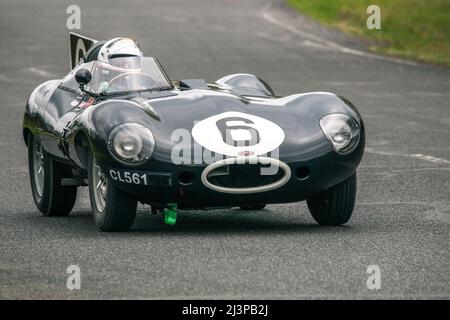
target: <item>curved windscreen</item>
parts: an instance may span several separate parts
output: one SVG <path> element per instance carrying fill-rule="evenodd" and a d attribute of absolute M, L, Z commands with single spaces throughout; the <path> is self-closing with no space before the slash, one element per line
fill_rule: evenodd
<path fill-rule="evenodd" d="M 85 90 L 92 93 L 104 95 L 133 92 L 144 90 L 159 90 L 171 87 L 170 83 L 157 61 L 151 57 L 118 57 L 110 59 L 108 63 L 100 61 L 94 61 L 89 63 L 83 64 L 76 68 L 62 81 L 62 85 L 71 88 L 75 85 L 74 76 L 77 70 L 81 68 L 87 69 L 91 72 L 92 78 L 90 82 L 86 85 Z"/>

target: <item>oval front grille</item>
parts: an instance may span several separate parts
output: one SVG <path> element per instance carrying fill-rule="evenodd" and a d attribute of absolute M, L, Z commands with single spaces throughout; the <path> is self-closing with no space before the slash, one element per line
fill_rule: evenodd
<path fill-rule="evenodd" d="M 252 193 L 268 191 L 282 186 L 288 181 L 291 175 L 290 169 L 285 163 L 273 158 L 258 157 L 256 158 L 246 158 L 249 160 L 244 162 L 241 157 L 238 164 L 238 158 L 228 158 L 214 163 L 205 168 L 202 174 L 202 182 L 209 188 L 220 192 L 229 193 Z"/>

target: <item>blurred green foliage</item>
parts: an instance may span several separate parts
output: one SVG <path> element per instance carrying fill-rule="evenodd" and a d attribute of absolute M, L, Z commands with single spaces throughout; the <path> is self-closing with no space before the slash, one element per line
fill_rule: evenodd
<path fill-rule="evenodd" d="M 297 9 L 300 13 L 312 17 L 318 21 L 346 32 L 374 40 L 370 50 L 381 53 L 422 61 L 450 66 L 450 0 L 287 0 L 289 4 Z M 370 14 L 366 12 L 368 5 L 378 5 L 381 10 L 381 29 L 369 30 L 366 26 L 366 21 Z"/>

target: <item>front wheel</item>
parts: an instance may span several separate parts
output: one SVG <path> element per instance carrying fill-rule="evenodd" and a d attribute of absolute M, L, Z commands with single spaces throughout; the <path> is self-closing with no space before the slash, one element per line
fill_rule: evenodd
<path fill-rule="evenodd" d="M 327 190 L 321 194 L 307 200 L 307 204 L 310 212 L 313 217 L 320 225 L 331 226 L 335 226 L 344 224 L 349 221 L 353 211 L 356 197 L 356 172 L 348 178 L 348 179 L 333 187 Z"/>
<path fill-rule="evenodd" d="M 32 192 L 35 204 L 42 213 L 47 216 L 67 216 L 71 211 L 75 203 L 77 194 L 77 186 L 62 186 L 62 178 L 72 178 L 73 174 L 70 168 L 60 163 L 53 161 L 43 148 L 41 141 L 30 133 L 28 137 L 28 156 L 29 172 Z"/>
<path fill-rule="evenodd" d="M 98 228 L 103 231 L 128 231 L 134 222 L 136 216 L 137 202 L 132 196 L 126 193 L 109 182 L 109 178 L 105 175 L 97 164 L 94 156 L 90 152 L 89 161 L 89 168 L 88 172 L 89 180 L 89 190 L 91 206 L 95 222 Z"/>

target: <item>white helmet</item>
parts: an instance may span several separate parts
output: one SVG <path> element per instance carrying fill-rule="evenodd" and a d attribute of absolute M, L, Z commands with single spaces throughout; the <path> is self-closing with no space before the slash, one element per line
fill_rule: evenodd
<path fill-rule="evenodd" d="M 128 56 L 142 57 L 143 55 L 142 51 L 141 51 L 139 46 L 133 39 L 127 38 L 115 38 L 106 42 L 102 47 L 99 52 L 98 56 L 98 60 L 108 63 L 110 58 L 121 57 L 130 57 Z"/>

